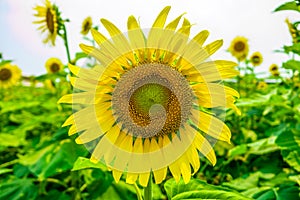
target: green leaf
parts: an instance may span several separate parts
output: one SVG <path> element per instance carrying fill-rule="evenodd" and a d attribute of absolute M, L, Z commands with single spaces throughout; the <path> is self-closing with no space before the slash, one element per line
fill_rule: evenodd
<path fill-rule="evenodd" d="M 37 176 L 40 180 L 44 180 L 46 178 L 68 170 L 72 169 L 74 163 L 79 156 L 85 156 L 87 152 L 85 148 L 76 144 L 69 139 L 67 139 L 57 143 L 55 143 L 44 148 L 24 156 L 20 156 L 20 163 L 26 166 L 28 166 L 30 171 Z"/>
<path fill-rule="evenodd" d="M 4 60 L 0 62 L 0 66 L 2 66 L 6 64 L 10 63 L 14 60 Z M 1 58 L 0 57 L 0 59 L 1 59 Z"/>
<path fill-rule="evenodd" d="M 300 55 L 300 43 L 296 43 L 291 46 L 286 46 L 282 47 L 284 48 L 284 52 L 286 53 L 290 53 L 290 52 Z"/>
<path fill-rule="evenodd" d="M 26 142 L 24 138 L 20 138 L 19 136 L 11 134 L 1 133 L 0 134 L 0 146 L 11 147 L 17 147 L 23 144 L 25 144 L 25 142 Z"/>
<path fill-rule="evenodd" d="M 17 179 L 9 182 L 1 183 L 0 188 L 0 199 L 14 200 L 25 199 L 34 199 L 37 197 L 38 193 L 38 188 L 34 185 L 32 180 L 30 179 Z"/>
<path fill-rule="evenodd" d="M 293 60 L 290 60 L 282 64 L 282 67 L 286 69 L 289 69 L 296 70 L 300 71 L 300 61 L 298 61 L 291 59 Z"/>
<path fill-rule="evenodd" d="M 13 172 L 13 170 L 12 169 L 4 168 L 2 169 L 0 169 L 0 175 L 7 173 Z"/>
<path fill-rule="evenodd" d="M 249 154 L 261 155 L 273 152 L 280 150 L 276 143 L 275 145 L 276 136 L 270 136 L 272 137 L 262 139 L 252 143 L 247 144 L 248 147 L 250 147 L 249 152 Z"/>
<path fill-rule="evenodd" d="M 296 150 L 300 148 L 300 137 L 297 135 L 292 133 L 292 132 L 288 130 L 283 132 L 282 132 L 275 141 L 276 144 L 282 149 Z"/>
<path fill-rule="evenodd" d="M 77 52 L 75 55 L 75 59 L 78 60 L 82 58 L 84 58 L 88 56 L 86 53 L 82 52 Z"/>
<path fill-rule="evenodd" d="M 78 157 L 74 164 L 73 169 L 72 167 L 72 171 L 80 170 L 90 168 L 97 168 L 102 170 L 103 171 L 107 171 L 107 167 L 102 163 L 101 162 L 95 163 L 91 162 L 90 159 L 82 157 Z"/>
<path fill-rule="evenodd" d="M 168 198 L 169 199 L 175 200 L 184 199 L 230 199 L 234 200 L 236 199 L 243 200 L 250 199 L 230 189 L 219 186 L 214 186 L 207 183 L 198 179 L 192 179 L 188 184 L 184 184 L 184 183 L 181 179 L 178 183 L 173 179 L 169 179 L 164 185 Z"/>
<path fill-rule="evenodd" d="M 284 161 L 286 162 L 292 167 L 299 172 L 300 172 L 300 150 L 292 150 L 294 151 L 286 150 L 282 150 L 281 154 L 282 154 Z"/>
<path fill-rule="evenodd" d="M 228 157 L 236 157 L 234 156 L 245 154 L 248 150 L 247 146 L 246 144 L 242 144 L 240 145 L 239 145 L 233 148 L 228 151 Z"/>
<path fill-rule="evenodd" d="M 292 10 L 300 12 L 299 11 L 298 7 L 295 1 L 290 1 L 292 2 L 287 2 L 276 8 L 274 11 L 275 12 L 287 10 Z"/>
<path fill-rule="evenodd" d="M 118 184 L 114 183 L 112 183 L 110 187 L 107 190 L 99 199 L 104 199 L 121 200 L 136 200 L 137 198 L 133 185 L 126 184 L 125 182 L 121 181 Z"/>

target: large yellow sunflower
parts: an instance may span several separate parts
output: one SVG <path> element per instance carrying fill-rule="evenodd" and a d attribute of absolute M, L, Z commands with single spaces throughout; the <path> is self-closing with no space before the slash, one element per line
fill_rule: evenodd
<path fill-rule="evenodd" d="M 61 20 L 60 19 L 58 8 L 48 0 L 45 0 L 45 2 L 44 6 L 37 6 L 33 9 L 37 11 L 37 13 L 33 15 L 42 19 L 40 20 L 32 22 L 36 24 L 41 24 L 41 26 L 37 29 L 40 30 L 43 34 L 45 31 L 47 35 L 46 38 L 42 41 L 45 43 L 52 42 L 50 43 L 54 46 L 58 32 L 59 24 Z"/>
<path fill-rule="evenodd" d="M 261 53 L 259 52 L 254 52 L 250 57 L 250 62 L 251 62 L 253 66 L 259 66 L 263 61 L 263 57 Z"/>
<path fill-rule="evenodd" d="M 230 53 L 240 61 L 241 61 L 245 60 L 248 54 L 249 50 L 248 39 L 244 37 L 240 36 L 238 36 L 234 38 L 231 43 L 229 49 L 228 49 Z"/>
<path fill-rule="evenodd" d="M 50 58 L 46 61 L 45 65 L 46 69 L 49 74 L 53 74 L 58 73 L 62 71 L 64 66 L 60 59 L 56 58 Z"/>
<path fill-rule="evenodd" d="M 86 35 L 87 35 L 92 27 L 93 23 L 92 22 L 92 18 L 90 17 L 86 17 L 88 18 L 85 18 L 82 24 L 81 34 Z"/>
<path fill-rule="evenodd" d="M 233 62 L 222 60 L 211 61 L 207 59 L 222 46 L 222 40 L 218 40 L 207 45 L 202 46 L 208 36 L 208 31 L 202 31 L 189 40 L 191 25 L 188 20 L 184 19 L 181 27 L 177 28 L 182 16 L 181 15 L 166 25 L 166 20 L 170 9 L 168 5 L 159 14 L 150 30 L 142 30 L 134 16 L 130 16 L 127 23 L 128 32 L 124 34 L 113 24 L 104 18 L 100 20 L 112 38 L 108 40 L 104 35 L 95 30 L 91 30 L 93 37 L 99 46 L 98 48 L 81 44 L 81 48 L 84 52 L 93 56 L 99 61 L 99 65 L 91 69 L 81 68 L 70 64 L 69 68 L 76 77 L 70 77 L 71 83 L 79 92 L 63 96 L 58 102 L 63 103 L 72 103 L 76 112 L 67 119 L 63 126 L 71 125 L 69 135 L 79 133 L 76 143 L 85 144 L 92 153 L 91 160 L 95 162 L 103 161 L 111 170 L 114 178 L 118 182 L 123 173 L 126 174 L 126 183 L 133 183 L 138 180 L 142 186 L 146 186 L 152 172 L 157 185 L 165 180 L 168 168 L 177 182 L 182 175 L 185 184 L 200 167 L 199 152 L 215 166 L 216 158 L 212 145 L 218 140 L 230 142 L 231 133 L 228 127 L 214 114 L 216 110 L 220 112 L 222 107 L 230 107 L 240 113 L 234 104 L 235 98 L 240 95 L 232 88 L 221 85 L 223 79 L 233 77 L 239 73 L 234 68 L 237 64 Z M 76 110 L 78 103 L 82 109 Z"/>
<path fill-rule="evenodd" d="M 0 88 L 6 88 L 10 87 L 14 85 L 20 80 L 21 76 L 21 70 L 16 65 L 12 65 L 8 63 L 2 66 L 0 66 Z"/>

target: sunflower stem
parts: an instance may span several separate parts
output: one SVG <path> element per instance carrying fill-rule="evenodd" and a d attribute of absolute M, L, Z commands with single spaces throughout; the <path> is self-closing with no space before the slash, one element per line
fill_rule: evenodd
<path fill-rule="evenodd" d="M 150 171 L 150 175 L 147 187 L 144 189 L 144 200 L 150 200 L 154 199 L 152 197 L 152 174 Z"/>
<path fill-rule="evenodd" d="M 71 61 L 70 54 L 68 42 L 67 33 L 65 25 L 63 25 L 63 33 L 64 31 L 62 38 L 63 36 L 64 44 L 66 49 L 68 61 L 69 64 Z"/>
<path fill-rule="evenodd" d="M 137 194 L 138 200 L 143 200 L 140 189 L 139 188 L 135 182 L 134 184 L 133 184 Z"/>

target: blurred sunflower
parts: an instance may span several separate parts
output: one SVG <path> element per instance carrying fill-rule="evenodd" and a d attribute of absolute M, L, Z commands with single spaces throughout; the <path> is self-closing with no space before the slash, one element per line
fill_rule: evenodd
<path fill-rule="evenodd" d="M 189 39 L 191 25 L 188 20 L 184 19 L 181 27 L 176 30 L 181 19 L 181 15 L 166 25 L 166 20 L 170 9 L 169 5 L 161 11 L 148 32 L 147 37 L 134 16 L 130 16 L 127 21 L 128 31 L 125 35 L 113 24 L 104 18 L 100 20 L 112 38 L 108 39 L 101 33 L 93 29 L 90 31 L 100 48 L 81 44 L 82 51 L 96 58 L 100 64 L 92 69 L 81 68 L 70 64 L 69 68 L 76 77 L 70 77 L 71 84 L 82 92 L 65 95 L 58 102 L 85 105 L 85 107 L 76 112 L 67 119 L 63 126 L 72 125 L 69 130 L 69 136 L 79 132 L 76 142 L 80 144 L 92 145 L 92 161 L 97 162 L 102 161 L 111 169 L 114 179 L 118 182 L 122 174 L 126 173 L 126 183 L 135 183 L 138 179 L 141 186 L 146 186 L 152 173 L 157 184 L 161 183 L 166 177 L 168 168 L 177 182 L 182 175 L 185 184 L 189 181 L 192 174 L 196 173 L 200 166 L 198 151 L 203 155 L 215 166 L 216 160 L 215 152 L 212 147 L 213 141 L 219 140 L 230 142 L 231 133 L 229 129 L 223 122 L 212 114 L 215 108 L 230 107 L 239 112 L 234 103 L 239 94 L 234 90 L 221 84 L 222 79 L 233 77 L 239 73 L 234 68 L 237 64 L 226 60 L 208 61 L 207 59 L 222 46 L 222 40 L 215 41 L 203 47 L 202 46 L 209 34 L 206 30 L 198 33 L 193 39 Z"/>
<path fill-rule="evenodd" d="M 240 36 L 238 36 L 234 38 L 231 43 L 229 49 L 228 49 L 230 53 L 240 61 L 241 61 L 245 60 L 248 54 L 249 50 L 248 39 L 244 37 Z"/>
<path fill-rule="evenodd" d="M 50 42 L 54 47 L 55 45 L 56 38 L 59 32 L 60 26 L 63 23 L 58 8 L 55 4 L 52 4 L 49 0 L 45 0 L 45 2 L 44 6 L 37 6 L 33 9 L 37 11 L 37 13 L 33 15 L 35 16 L 43 19 L 36 21 L 32 22 L 36 24 L 41 24 L 41 26 L 37 29 L 41 31 L 41 33 L 47 32 L 47 36 L 46 37 L 43 41 L 43 43 L 47 43 Z"/>
<path fill-rule="evenodd" d="M 259 52 L 254 52 L 250 57 L 250 62 L 251 62 L 253 66 L 259 66 L 263 61 L 263 57 L 261 53 Z"/>
<path fill-rule="evenodd" d="M 270 73 L 274 76 L 279 76 L 280 75 L 279 68 L 277 64 L 271 64 L 269 68 Z"/>
<path fill-rule="evenodd" d="M 288 18 L 284 21 L 287 23 L 289 31 L 292 37 L 293 43 L 297 43 L 300 42 L 300 32 L 298 31 L 296 26 L 290 22 Z"/>
<path fill-rule="evenodd" d="M 49 74 L 53 74 L 61 72 L 63 70 L 64 66 L 60 59 L 56 58 L 50 58 L 46 61 L 45 65 L 46 69 Z"/>
<path fill-rule="evenodd" d="M 0 67 L 0 88 L 6 88 L 10 87 L 14 85 L 20 80 L 21 76 L 21 70 L 16 65 L 12 65 L 8 63 L 9 64 L 5 64 L 1 66 Z"/>
<path fill-rule="evenodd" d="M 259 90 L 263 90 L 267 88 L 268 86 L 268 84 L 264 81 L 260 81 L 259 83 L 258 81 L 257 88 Z"/>
<path fill-rule="evenodd" d="M 91 17 L 87 17 L 83 22 L 82 25 L 81 34 L 83 35 L 87 35 L 92 27 L 92 19 Z"/>

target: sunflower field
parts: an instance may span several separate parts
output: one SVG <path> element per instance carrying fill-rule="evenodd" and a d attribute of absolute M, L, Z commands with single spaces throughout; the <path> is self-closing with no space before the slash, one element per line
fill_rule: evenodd
<path fill-rule="evenodd" d="M 290 58 L 280 64 L 269 65 L 269 73 L 262 77 L 255 73 L 255 68 L 260 66 L 264 60 L 261 52 L 253 52 L 248 43 L 249 37 L 235 36 L 227 50 L 236 60 L 211 60 L 210 58 L 223 44 L 222 40 L 205 43 L 210 32 L 203 30 L 194 36 L 190 36 L 190 28 L 197 29 L 183 14 L 174 19 L 169 19 L 170 6 L 163 7 L 150 29 L 145 31 L 134 16 L 128 16 L 127 30 L 121 30 L 107 19 L 101 19 L 101 26 L 95 26 L 91 17 L 87 17 L 82 23 L 81 34 L 86 38 L 86 44 L 80 44 L 81 51 L 73 55 L 69 51 L 67 25 L 69 20 L 63 18 L 63 11 L 50 0 L 46 0 L 33 8 L 35 20 L 33 24 L 44 38 L 42 42 L 54 48 L 57 40 L 63 41 L 68 62 L 64 64 L 60 59 L 52 57 L 45 62 L 46 74 L 35 76 L 25 76 L 13 60 L 6 59 L 4 51 L 0 55 L 0 200 L 46 199 L 75 200 L 83 199 L 128 200 L 230 199 L 235 200 L 253 199 L 264 200 L 300 200 L 300 38 L 299 21 L 285 21 L 291 40 L 291 45 L 282 44 L 277 53 L 285 54 Z M 292 1 L 280 5 L 274 12 L 300 12 L 300 1 Z M 102 33 L 103 29 L 109 33 L 109 38 Z"/>

